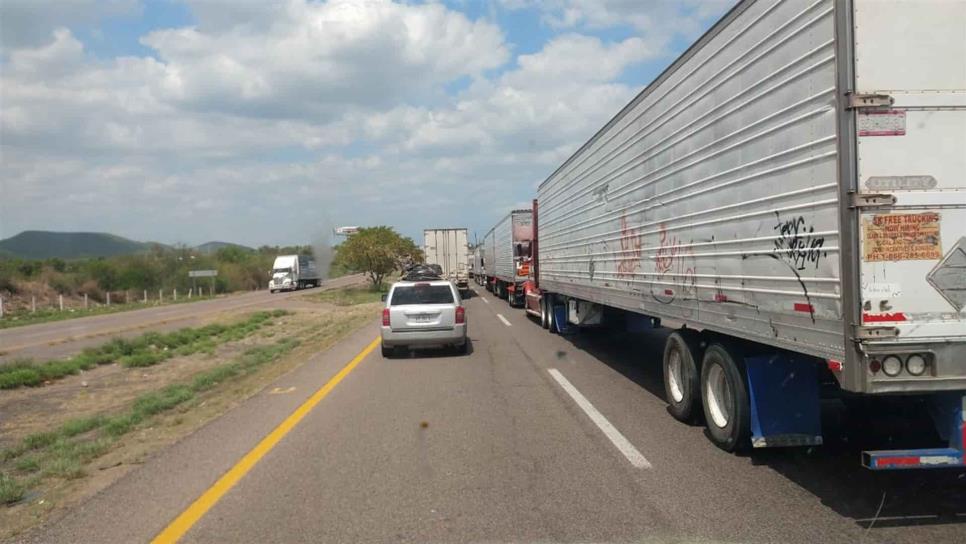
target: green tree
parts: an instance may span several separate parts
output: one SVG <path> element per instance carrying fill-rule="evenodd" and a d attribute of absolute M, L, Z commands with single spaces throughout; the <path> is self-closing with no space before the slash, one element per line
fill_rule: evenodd
<path fill-rule="evenodd" d="M 385 277 L 393 271 L 402 269 L 405 264 L 412 262 L 421 262 L 423 258 L 422 252 L 410 238 L 401 236 L 392 227 L 384 226 L 362 228 L 337 247 L 334 264 L 354 271 L 365 272 L 374 289 L 380 288 Z"/>
<path fill-rule="evenodd" d="M 100 288 L 106 291 L 111 291 L 118 288 L 118 270 L 114 264 L 101 259 L 91 262 L 89 266 L 90 275 L 97 283 Z"/>

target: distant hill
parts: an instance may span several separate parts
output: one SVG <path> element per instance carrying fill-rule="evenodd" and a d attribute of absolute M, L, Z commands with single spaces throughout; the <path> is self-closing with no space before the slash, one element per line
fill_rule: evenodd
<path fill-rule="evenodd" d="M 133 241 L 119 236 L 103 233 L 32 231 L 25 231 L 12 237 L 0 241 L 0 255 L 5 255 L 29 259 L 41 259 L 57 257 L 66 259 L 86 257 L 105 257 L 145 252 L 156 244 Z"/>
<path fill-rule="evenodd" d="M 255 251 L 254 249 L 243 245 L 233 243 L 217 241 L 212 241 L 196 246 L 195 249 L 200 253 L 208 255 L 208 254 L 212 254 L 223 248 L 232 247 L 247 251 Z"/>

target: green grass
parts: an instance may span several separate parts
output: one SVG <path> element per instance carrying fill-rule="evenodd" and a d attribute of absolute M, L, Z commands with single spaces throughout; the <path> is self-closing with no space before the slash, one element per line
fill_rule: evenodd
<path fill-rule="evenodd" d="M 85 349 L 75 357 L 38 363 L 23 359 L 0 366 L 0 389 L 10 389 L 35 386 L 102 365 L 116 362 L 124 367 L 137 368 L 151 366 L 176 356 L 182 356 L 200 352 L 212 352 L 217 345 L 243 339 L 263 327 L 273 325 L 272 319 L 288 314 L 283 310 L 256 312 L 243 321 L 227 325 L 213 324 L 195 328 L 186 328 L 166 334 L 149 332 L 132 339 L 116 338 L 98 347 Z"/>
<path fill-rule="evenodd" d="M 100 305 L 84 309 L 78 309 L 74 308 L 61 311 L 57 309 L 38 309 L 35 313 L 28 310 L 14 312 L 5 312 L 4 317 L 0 319 L 0 329 L 10 328 L 36 324 L 97 315 L 111 314 L 121 312 L 153 307 L 157 307 L 157 301 L 145 303 L 137 302 L 124 304 Z M 195 302 L 215 298 L 210 296 L 196 296 L 189 299 L 184 295 L 177 300 L 166 299 L 162 305 L 177 304 Z"/>
<path fill-rule="evenodd" d="M 0 473 L 0 504 L 9 504 L 17 502 L 23 498 L 25 491 L 25 486 L 13 477 L 1 472 Z"/>
<path fill-rule="evenodd" d="M 0 451 L 0 461 L 8 468 L 12 467 L 17 473 L 34 478 L 53 477 L 67 479 L 79 478 L 85 475 L 85 465 L 105 453 L 122 436 L 142 425 L 148 424 L 154 417 L 194 401 L 198 394 L 208 391 L 227 380 L 253 372 L 260 367 L 276 360 L 299 345 L 299 341 L 294 339 L 282 339 L 273 344 L 249 349 L 233 360 L 196 375 L 190 382 L 170 385 L 138 397 L 127 409 L 113 415 L 100 415 L 69 420 L 56 429 L 26 436 L 18 444 Z M 23 495 L 26 486 L 7 473 L 0 473 L 0 502 L 17 502 Z M 127 350 L 129 345 L 112 342 L 119 351 Z M 192 337 L 187 333 L 183 333 L 184 338 Z"/>
<path fill-rule="evenodd" d="M 325 302 L 339 306 L 350 306 L 381 301 L 381 297 L 387 292 L 384 290 L 376 290 L 366 287 L 351 287 L 339 289 L 329 290 L 307 296 L 308 299 L 320 302 Z"/>

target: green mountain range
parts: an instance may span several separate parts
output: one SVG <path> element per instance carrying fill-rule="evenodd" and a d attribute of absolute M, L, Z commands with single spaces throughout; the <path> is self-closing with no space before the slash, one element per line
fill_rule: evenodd
<path fill-rule="evenodd" d="M 0 241 L 0 257 L 32 259 L 60 258 L 67 259 L 90 257 L 105 257 L 134 254 L 148 251 L 159 244 L 151 242 L 140 242 L 107 233 L 31 231 L 24 231 L 12 237 Z M 224 247 L 237 247 L 249 251 L 247 247 L 225 242 L 209 242 L 194 248 L 204 254 L 212 253 Z"/>

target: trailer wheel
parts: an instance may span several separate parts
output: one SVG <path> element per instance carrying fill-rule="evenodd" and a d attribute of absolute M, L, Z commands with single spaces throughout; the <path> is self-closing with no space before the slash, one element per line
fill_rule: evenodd
<path fill-rule="evenodd" d="M 731 452 L 745 448 L 749 445 L 750 427 L 750 408 L 748 392 L 741 358 L 735 351 L 727 349 L 721 344 L 715 343 L 707 348 L 703 357 L 701 372 L 701 394 L 708 433 L 712 441 L 723 450 Z"/>
<path fill-rule="evenodd" d="M 701 379 L 698 364 L 701 354 L 698 339 L 689 331 L 681 330 L 673 333 L 668 337 L 665 346 L 663 359 L 664 383 L 667 401 L 669 405 L 668 410 L 673 417 L 683 422 L 691 422 L 695 420 L 700 410 L 701 389 L 700 385 Z"/>
<path fill-rule="evenodd" d="M 545 305 L 547 312 L 547 327 L 548 331 L 552 334 L 557 334 L 556 325 L 556 318 L 553 310 L 555 302 L 555 297 L 551 294 L 547 294 L 545 297 Z"/>
<path fill-rule="evenodd" d="M 546 295 L 540 298 L 540 323 L 542 328 L 546 329 L 549 327 L 547 306 L 546 305 L 547 299 Z"/>

